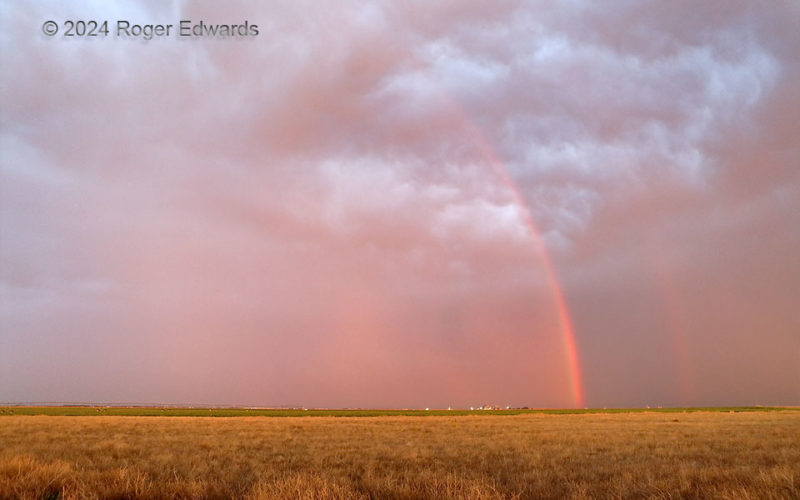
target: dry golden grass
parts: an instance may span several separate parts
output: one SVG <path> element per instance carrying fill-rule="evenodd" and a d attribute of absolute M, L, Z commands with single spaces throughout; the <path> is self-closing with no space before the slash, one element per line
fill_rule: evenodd
<path fill-rule="evenodd" d="M 800 411 L 765 413 L 612 414 L 436 417 L 312 418 L 74 417 L 24 416 L 0 417 L 0 498 L 300 498 L 304 499 L 433 498 L 720 498 L 739 499 L 800 498 Z"/>

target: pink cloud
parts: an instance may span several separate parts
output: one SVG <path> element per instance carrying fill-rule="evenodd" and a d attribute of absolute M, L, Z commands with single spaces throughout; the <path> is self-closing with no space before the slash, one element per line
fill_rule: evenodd
<path fill-rule="evenodd" d="M 260 6 L 195 2 L 183 6 L 128 2 L 110 11 L 86 6 L 82 14 L 168 22 L 184 18 L 258 23 L 263 29 L 257 40 L 66 40 L 39 35 L 41 21 L 78 15 L 78 6 L 55 4 L 4 8 L 0 84 L 0 319 L 0 400 L 65 400 L 288 404 L 312 406 L 463 406 L 486 403 L 538 406 L 571 406 L 569 370 L 547 273 L 525 219 L 530 211 L 553 261 L 574 320 L 589 405 L 796 403 L 799 317 L 792 302 L 800 281 L 797 271 L 798 147 L 800 101 L 794 2 L 759 10 L 746 3 L 614 6 L 463 2 L 369 6 L 356 2 L 329 9 L 301 4 Z M 517 203 L 497 168 L 500 161 L 524 203 Z"/>

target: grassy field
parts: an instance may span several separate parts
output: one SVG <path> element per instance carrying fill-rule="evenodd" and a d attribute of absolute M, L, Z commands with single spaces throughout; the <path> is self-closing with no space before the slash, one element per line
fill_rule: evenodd
<path fill-rule="evenodd" d="M 320 498 L 362 499 L 375 498 L 724 498 L 737 499 L 800 498 L 800 412 L 795 410 L 729 412 L 628 412 L 606 413 L 439 416 L 391 416 L 354 418 L 308 417 L 267 418 L 258 416 L 221 418 L 171 417 L 7 415 L 0 418 L 0 498 Z"/>

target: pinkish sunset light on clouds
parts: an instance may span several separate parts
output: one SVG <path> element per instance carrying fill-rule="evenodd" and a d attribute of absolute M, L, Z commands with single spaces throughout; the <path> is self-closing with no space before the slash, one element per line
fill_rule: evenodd
<path fill-rule="evenodd" d="M 0 401 L 146 402 L 344 407 L 460 407 L 485 404 L 537 407 L 760 404 L 800 404 L 800 29 L 800 2 L 790 1 L 352 2 L 1 2 L 0 18 Z M 176 32 L 149 40 L 117 35 L 116 20 L 142 25 L 191 23 L 258 25 L 258 36 L 181 37 Z M 109 20 L 108 37 L 63 37 L 63 21 Z M 43 35 L 46 20 L 58 22 L 59 34 Z"/>

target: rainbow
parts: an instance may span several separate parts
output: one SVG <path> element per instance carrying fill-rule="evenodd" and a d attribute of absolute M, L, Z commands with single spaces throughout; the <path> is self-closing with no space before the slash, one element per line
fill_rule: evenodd
<path fill-rule="evenodd" d="M 484 136 L 477 128 L 463 113 L 459 113 L 464 117 L 463 124 L 469 136 L 478 147 L 482 155 L 488 162 L 497 176 L 508 191 L 514 204 L 517 208 L 522 217 L 524 225 L 534 240 L 538 256 L 544 268 L 547 283 L 550 290 L 556 311 L 569 373 L 569 380 L 572 402 L 575 407 L 582 408 L 585 402 L 580 360 L 574 330 L 567 305 L 555 270 L 530 210 L 504 164 L 495 153 Z"/>
<path fill-rule="evenodd" d="M 663 312 L 666 320 L 665 324 L 676 367 L 676 379 L 680 404 L 686 406 L 693 404 L 695 400 L 695 389 L 689 353 L 689 345 L 688 324 L 686 307 L 679 290 L 678 286 L 673 278 L 675 274 L 670 261 L 666 254 L 661 250 L 667 246 L 654 235 L 644 239 L 651 259 L 650 263 L 654 271 L 661 294 Z"/>
<path fill-rule="evenodd" d="M 478 148 L 481 155 L 489 164 L 510 195 L 512 201 L 521 215 L 524 225 L 534 241 L 538 257 L 543 266 L 547 283 L 555 308 L 568 370 L 569 389 L 573 405 L 578 408 L 585 407 L 585 400 L 581 364 L 573 325 L 558 277 L 530 209 L 509 173 L 507 168 L 475 123 L 452 96 L 433 78 L 429 76 L 424 63 L 411 57 L 412 63 L 431 84 L 433 88 L 438 90 L 437 94 L 452 112 L 457 116 L 467 135 Z"/>

